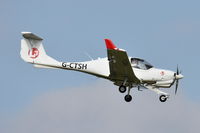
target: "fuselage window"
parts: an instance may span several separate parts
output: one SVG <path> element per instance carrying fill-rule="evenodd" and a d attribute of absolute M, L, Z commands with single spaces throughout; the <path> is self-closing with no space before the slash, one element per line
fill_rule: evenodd
<path fill-rule="evenodd" d="M 136 58 L 131 58 L 131 61 L 132 67 L 145 70 L 152 68 L 153 66 L 149 63 L 144 60 Z"/>

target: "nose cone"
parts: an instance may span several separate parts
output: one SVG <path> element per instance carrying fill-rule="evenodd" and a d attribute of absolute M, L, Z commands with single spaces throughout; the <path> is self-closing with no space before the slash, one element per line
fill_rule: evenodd
<path fill-rule="evenodd" d="M 184 76 L 182 74 L 178 74 L 177 76 L 176 74 L 176 79 L 182 79 Z"/>

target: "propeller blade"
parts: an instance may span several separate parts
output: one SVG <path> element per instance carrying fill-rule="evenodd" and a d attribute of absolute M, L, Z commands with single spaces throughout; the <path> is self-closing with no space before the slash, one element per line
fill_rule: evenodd
<path fill-rule="evenodd" d="M 175 78 L 176 82 L 175 92 L 175 96 L 177 93 L 179 81 L 180 80 Z M 177 70 L 176 75 L 179 75 L 180 73 L 178 65 L 177 66 Z"/>
<path fill-rule="evenodd" d="M 179 69 L 177 64 L 177 75 L 179 75 Z"/>
<path fill-rule="evenodd" d="M 176 84 L 175 93 L 176 95 L 177 92 L 179 81 L 180 80 L 176 80 Z"/>

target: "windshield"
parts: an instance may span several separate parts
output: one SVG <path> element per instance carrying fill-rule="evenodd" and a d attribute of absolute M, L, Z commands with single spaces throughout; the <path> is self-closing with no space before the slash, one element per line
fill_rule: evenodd
<path fill-rule="evenodd" d="M 153 67 L 151 64 L 146 61 L 142 59 L 136 58 L 131 58 L 131 65 L 136 68 L 145 70 L 149 69 Z"/>

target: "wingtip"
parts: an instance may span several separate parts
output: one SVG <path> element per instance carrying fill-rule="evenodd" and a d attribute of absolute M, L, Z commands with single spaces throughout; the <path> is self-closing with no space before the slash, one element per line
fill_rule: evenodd
<path fill-rule="evenodd" d="M 110 39 L 104 39 L 106 44 L 107 49 L 116 49 L 117 48 L 114 44 Z"/>

